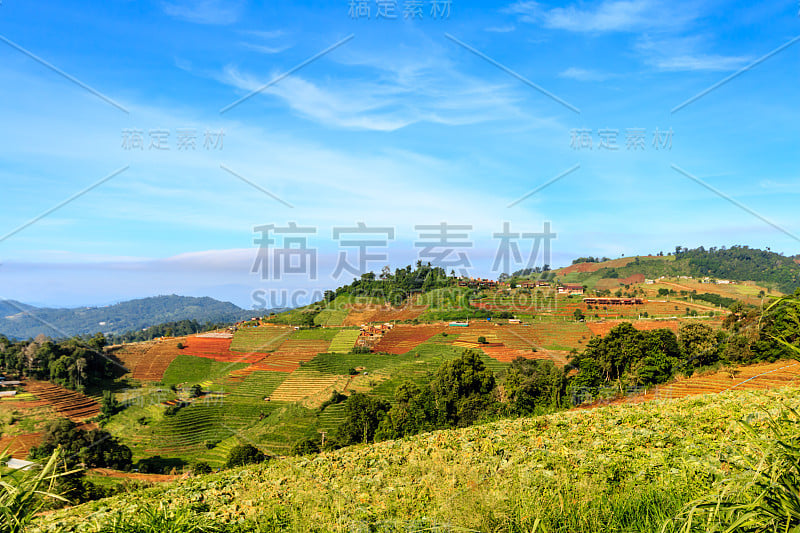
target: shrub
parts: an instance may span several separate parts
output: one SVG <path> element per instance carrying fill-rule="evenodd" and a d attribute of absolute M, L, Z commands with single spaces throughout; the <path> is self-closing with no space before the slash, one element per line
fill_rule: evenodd
<path fill-rule="evenodd" d="M 197 475 L 203 475 L 208 474 L 212 472 L 212 468 L 207 462 L 203 461 L 199 461 L 192 466 L 192 474 Z"/>
<path fill-rule="evenodd" d="M 321 440 L 317 437 L 307 437 L 309 438 L 302 439 L 296 442 L 292 448 L 291 453 L 294 455 L 311 455 L 319 452 L 321 448 Z"/>
<path fill-rule="evenodd" d="M 357 375 L 360 373 L 356 369 L 352 367 L 348 369 L 348 374 L 352 376 Z"/>
<path fill-rule="evenodd" d="M 266 455 L 250 444 L 245 444 L 241 445 L 237 445 L 230 450 L 226 463 L 227 468 L 263 462 L 266 458 Z"/>
<path fill-rule="evenodd" d="M 479 336 L 477 340 L 478 343 L 481 344 L 486 344 L 487 342 L 485 336 Z"/>

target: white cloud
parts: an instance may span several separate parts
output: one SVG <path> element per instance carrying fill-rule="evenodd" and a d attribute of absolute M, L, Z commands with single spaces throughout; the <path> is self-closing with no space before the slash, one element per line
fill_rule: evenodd
<path fill-rule="evenodd" d="M 245 47 L 261 53 L 270 55 L 280 53 L 290 48 L 290 45 L 283 45 L 273 46 L 256 44 L 252 43 L 242 42 L 241 45 Z"/>
<path fill-rule="evenodd" d="M 515 25 L 506 25 L 504 26 L 495 26 L 486 28 L 485 31 L 495 33 L 507 33 L 515 31 L 516 27 Z"/>
<path fill-rule="evenodd" d="M 164 2 L 163 9 L 166 14 L 177 18 L 200 24 L 213 24 L 224 25 L 231 24 L 238 21 L 242 8 L 242 2 L 238 0 L 185 0 L 181 2 Z"/>
<path fill-rule="evenodd" d="M 753 60 L 750 56 L 742 56 L 710 54 L 699 50 L 709 47 L 708 39 L 703 36 L 696 35 L 689 37 L 655 38 L 646 35 L 637 41 L 636 50 L 643 55 L 646 63 L 659 70 L 672 72 L 681 71 L 718 71 L 723 72 L 737 70 Z"/>
<path fill-rule="evenodd" d="M 661 29 L 682 27 L 697 17 L 696 8 L 689 4 L 680 5 L 654 0 L 605 0 L 591 7 L 586 7 L 573 5 L 548 9 L 536 2 L 528 1 L 518 1 L 505 8 L 503 12 L 514 15 L 522 22 L 537 23 L 549 28 L 558 29 L 575 32 L 636 32 L 649 29 Z"/>
<path fill-rule="evenodd" d="M 575 67 L 571 67 L 559 73 L 559 77 L 573 79 L 579 81 L 603 81 L 611 77 L 611 74 L 605 73 L 599 71 L 579 68 Z"/>
<path fill-rule="evenodd" d="M 746 56 L 727 56 L 699 54 L 701 55 L 683 55 L 656 59 L 652 62 L 658 69 L 668 71 L 730 71 L 737 70 L 747 64 L 751 59 Z"/>
<path fill-rule="evenodd" d="M 518 119 L 522 112 L 516 103 L 524 97 L 517 96 L 523 89 L 512 91 L 512 83 L 504 79 L 494 83 L 465 74 L 447 59 L 444 50 L 426 48 L 423 54 L 419 49 L 392 50 L 392 56 L 379 52 L 350 51 L 347 55 L 336 59 L 344 67 L 342 76 L 316 81 L 296 73 L 265 89 L 263 93 L 280 98 L 291 110 L 304 117 L 330 127 L 358 130 L 395 131 L 410 125 L 424 122 L 449 125 L 465 125 L 512 118 Z M 257 76 L 229 64 L 216 79 L 250 93 L 264 86 L 281 73 L 276 71 L 271 77 Z"/>

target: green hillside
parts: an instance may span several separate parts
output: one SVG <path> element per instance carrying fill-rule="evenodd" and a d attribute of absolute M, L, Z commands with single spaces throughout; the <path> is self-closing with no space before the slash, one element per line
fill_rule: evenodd
<path fill-rule="evenodd" d="M 634 274 L 642 274 L 647 278 L 687 276 L 698 278 L 706 277 L 739 281 L 752 281 L 761 283 L 791 295 L 800 285 L 800 265 L 792 258 L 766 250 L 753 249 L 746 246 L 734 246 L 729 248 L 704 248 L 690 249 L 677 247 L 674 254 L 658 257 L 635 257 L 626 266 L 608 267 L 600 263 L 601 269 L 591 273 L 573 273 L 563 276 L 564 281 L 579 281 L 591 286 L 601 278 L 615 277 L 624 278 Z"/>
<path fill-rule="evenodd" d="M 800 407 L 800 389 L 785 389 L 770 393 L 736 392 L 672 401 L 625 405 L 497 422 L 458 430 L 427 433 L 400 440 L 352 447 L 315 456 L 289 458 L 182 481 L 140 492 L 59 511 L 38 520 L 38 531 L 95 531 L 98 525 L 120 521 L 131 524 L 142 518 L 142 509 L 156 508 L 165 501 L 178 515 L 229 531 L 584 531 L 658 531 L 666 521 L 666 531 L 677 531 L 677 525 L 669 520 L 689 501 L 710 491 L 716 480 L 727 478 L 747 468 L 740 451 L 747 432 L 737 421 L 748 420 L 757 427 L 765 428 L 765 414 L 785 406 Z"/>

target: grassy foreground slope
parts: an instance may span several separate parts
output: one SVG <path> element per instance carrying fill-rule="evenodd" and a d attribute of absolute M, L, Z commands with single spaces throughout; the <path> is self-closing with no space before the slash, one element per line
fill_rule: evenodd
<path fill-rule="evenodd" d="M 764 423 L 764 413 L 800 404 L 800 389 L 793 388 L 767 392 L 738 391 L 671 401 L 659 401 L 566 412 L 531 418 L 500 421 L 453 431 L 439 431 L 400 440 L 343 449 L 314 456 L 283 459 L 203 477 L 188 479 L 132 495 L 102 500 L 40 518 L 39 531 L 92 531 L 115 519 L 131 520 L 144 508 L 167 502 L 182 513 L 210 520 L 230 531 L 381 531 L 437 530 L 446 531 L 656 531 L 687 502 L 705 493 L 715 478 L 742 468 L 734 448 L 746 435 L 738 421 L 748 419 L 757 426 Z"/>

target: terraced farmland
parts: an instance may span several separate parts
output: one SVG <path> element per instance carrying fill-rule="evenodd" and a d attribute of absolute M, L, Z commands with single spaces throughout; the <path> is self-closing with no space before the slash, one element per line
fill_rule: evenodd
<path fill-rule="evenodd" d="M 358 326 L 371 323 L 383 323 L 397 321 L 413 320 L 418 317 L 428 310 L 428 305 L 409 304 L 399 307 L 392 307 L 387 305 L 363 304 L 355 304 L 350 307 L 350 311 L 343 323 L 346 326 Z"/>
<path fill-rule="evenodd" d="M 330 374 L 312 370 L 302 369 L 294 372 L 272 393 L 271 400 L 287 402 L 302 402 L 307 405 L 319 405 L 329 397 L 334 390 L 343 391 L 351 376 Z"/>
<path fill-rule="evenodd" d="M 332 341 L 328 349 L 331 353 L 349 353 L 353 348 L 360 334 L 359 330 L 351 329 L 353 330 L 343 330 L 339 331 Z"/>
<path fill-rule="evenodd" d="M 659 386 L 655 394 L 661 399 L 681 398 L 698 394 L 717 393 L 732 389 L 763 390 L 800 384 L 800 363 L 789 360 L 784 360 L 773 363 L 760 364 L 743 367 L 739 367 L 733 377 L 727 372 L 719 372 L 707 375 L 695 376 L 685 379 L 681 379 L 669 384 Z"/>
<path fill-rule="evenodd" d="M 270 396 L 277 388 L 289 375 L 284 372 L 262 371 L 252 371 L 238 383 L 229 396 L 231 400 L 237 399 L 261 401 L 266 397 Z"/>
<path fill-rule="evenodd" d="M 96 417 L 100 414 L 100 405 L 93 399 L 79 392 L 66 389 L 57 385 L 48 382 L 34 381 L 30 381 L 25 383 L 25 390 L 40 399 L 46 401 L 61 415 L 75 422 L 82 422 L 88 419 Z"/>
<path fill-rule="evenodd" d="M 283 372 L 290 373 L 298 369 L 301 364 L 312 360 L 320 353 L 326 351 L 329 343 L 325 340 L 319 340 L 287 339 L 278 350 L 265 356 L 257 362 L 244 369 L 231 373 L 231 377 L 235 378 L 246 376 L 252 372 L 263 371 Z"/>
<path fill-rule="evenodd" d="M 157 382 L 162 380 L 164 372 L 181 352 L 177 347 L 178 343 L 186 343 L 186 338 L 175 338 L 138 344 L 126 345 L 113 353 L 120 359 L 125 367 L 130 371 L 131 378 L 140 381 L 146 381 Z"/>
<path fill-rule="evenodd" d="M 279 345 L 291 335 L 294 330 L 293 327 L 268 325 L 268 326 L 240 328 L 234 335 L 233 340 L 230 345 L 230 350 L 236 352 L 259 352 L 263 353 L 277 349 Z"/>
<path fill-rule="evenodd" d="M 385 334 L 375 347 L 375 351 L 393 354 L 401 354 L 406 353 L 437 334 L 447 330 L 447 327 L 442 325 L 423 325 L 417 326 L 400 324 Z"/>
<path fill-rule="evenodd" d="M 637 330 L 644 331 L 659 329 L 668 329 L 677 334 L 681 323 L 677 320 L 637 320 L 635 321 L 629 321 Z M 616 326 L 624 322 L 620 320 L 614 321 L 590 322 L 586 324 L 593 334 L 601 337 L 606 335 Z"/>
<path fill-rule="evenodd" d="M 28 433 L 30 434 L 12 435 L 4 436 L 0 438 L 0 452 L 5 452 L 10 456 L 19 459 L 26 459 L 31 448 L 39 445 L 43 435 L 42 433 Z"/>

